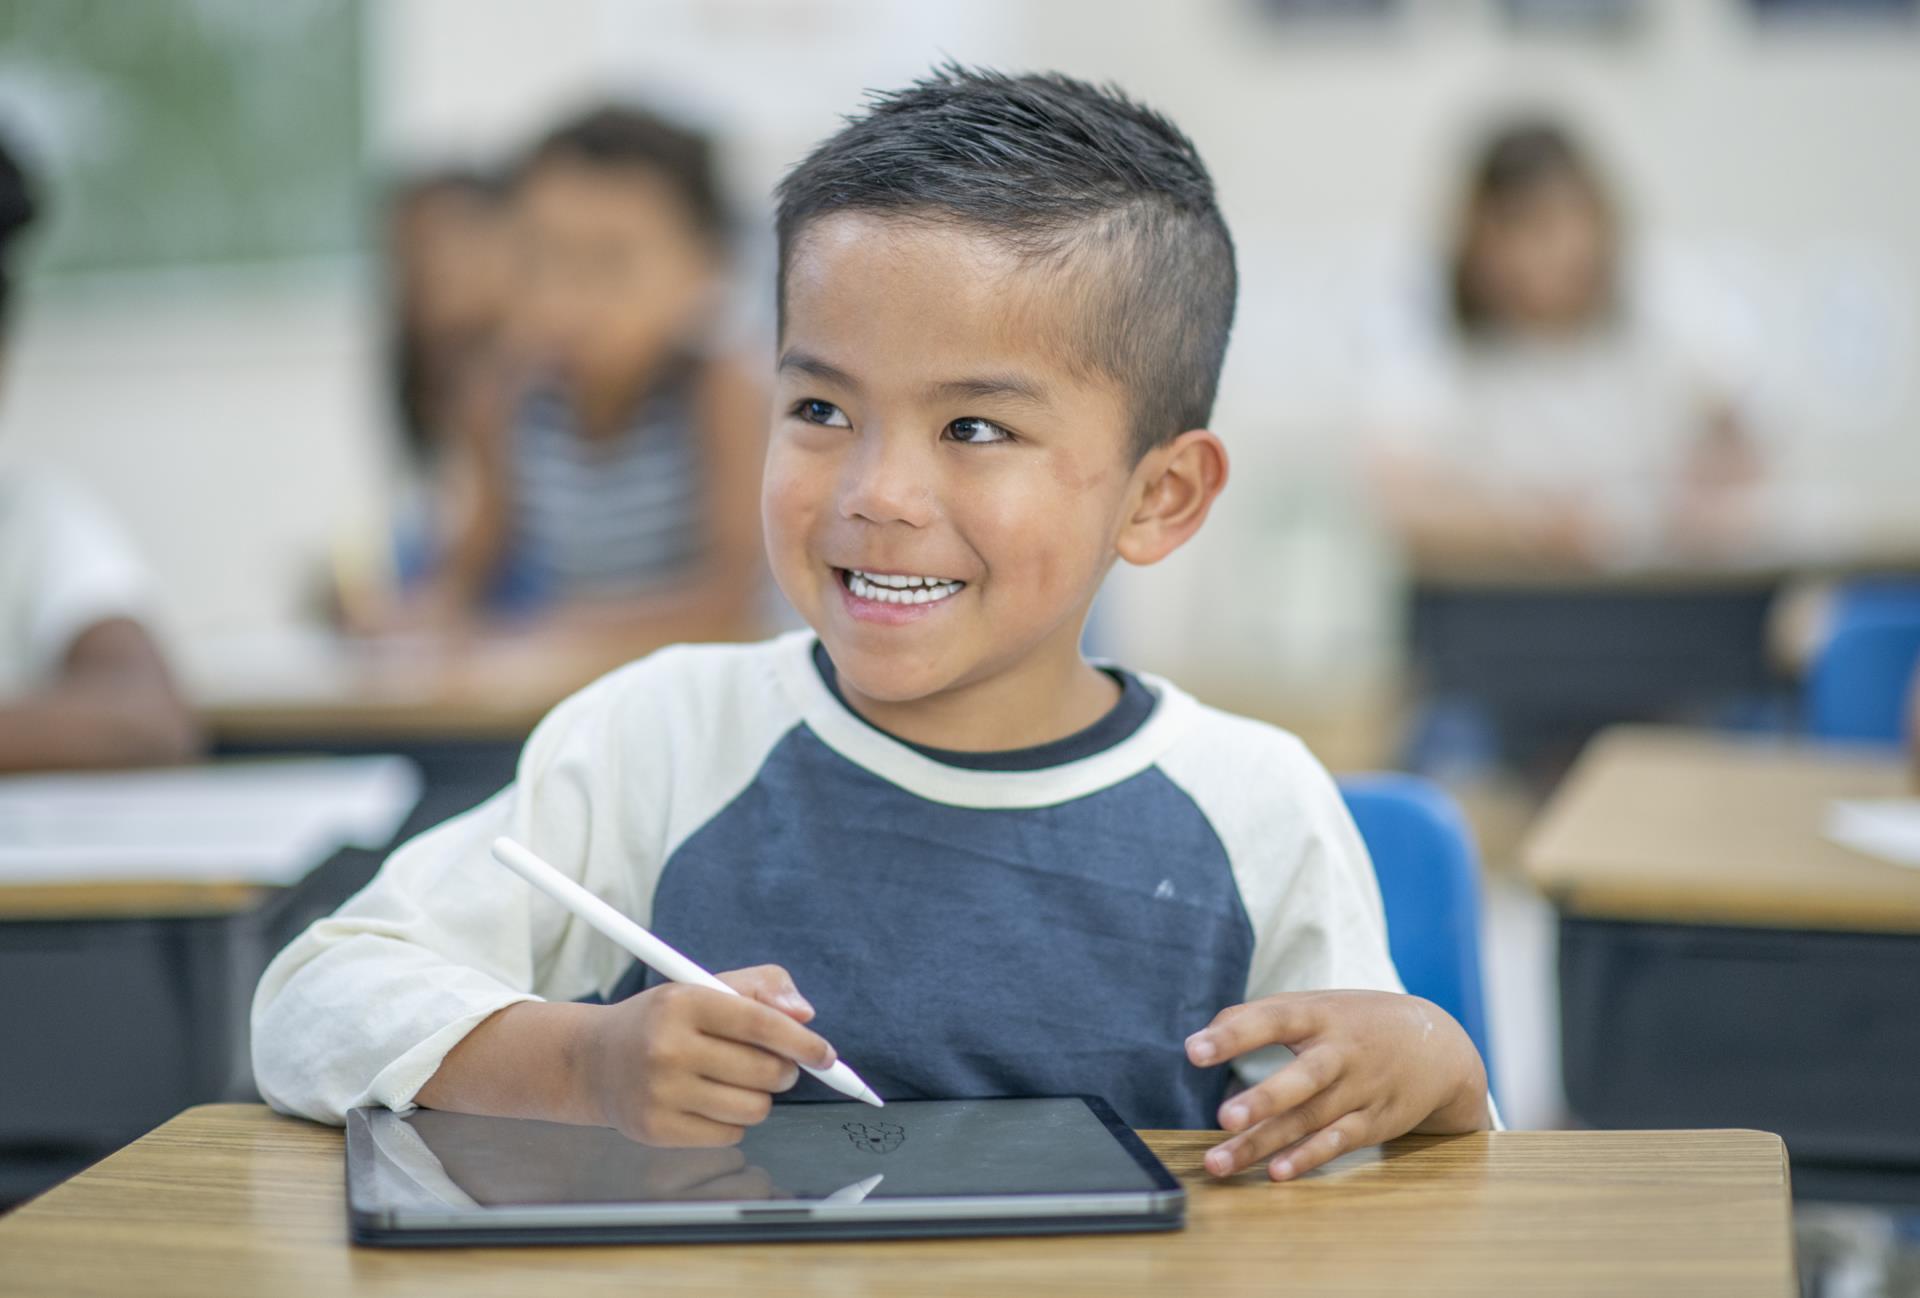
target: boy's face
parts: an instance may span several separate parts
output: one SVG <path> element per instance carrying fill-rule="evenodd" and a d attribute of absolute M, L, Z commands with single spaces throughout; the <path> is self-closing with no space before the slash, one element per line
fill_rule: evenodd
<path fill-rule="evenodd" d="M 1064 360 L 1080 326 L 1069 279 L 1026 268 L 992 239 L 962 230 L 850 213 L 824 218 L 804 231 L 790 254 L 773 429 L 764 484 L 764 521 L 773 572 L 784 592 L 823 640 L 845 685 L 870 699 L 899 704 L 980 683 L 1038 661 L 1073 661 L 1085 612 L 1110 562 L 1133 490 L 1127 400 L 1118 383 L 1077 370 Z"/>
<path fill-rule="evenodd" d="M 715 257 L 671 183 L 640 168 L 608 168 L 557 160 L 539 166 L 522 181 L 515 203 L 519 280 L 514 320 L 517 340 L 532 359 L 555 370 L 568 385 L 593 394 L 618 393 L 657 364 L 683 337 L 711 299 L 716 273 Z"/>

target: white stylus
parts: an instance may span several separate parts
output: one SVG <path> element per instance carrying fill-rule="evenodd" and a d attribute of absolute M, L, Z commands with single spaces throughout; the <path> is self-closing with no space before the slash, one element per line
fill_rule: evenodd
<path fill-rule="evenodd" d="M 704 987 L 737 996 L 738 992 L 511 838 L 499 837 L 492 842 L 492 855 L 502 864 L 670 981 Z M 885 1102 L 843 1061 L 837 1060 L 827 1069 L 799 1066 L 840 1093 L 882 1108 Z"/>
<path fill-rule="evenodd" d="M 877 1174 L 841 1188 L 825 1196 L 819 1201 L 824 1204 L 855 1204 L 863 1202 L 869 1195 L 884 1179 L 884 1174 Z M 406 1124 L 393 1124 L 404 1128 Z"/>

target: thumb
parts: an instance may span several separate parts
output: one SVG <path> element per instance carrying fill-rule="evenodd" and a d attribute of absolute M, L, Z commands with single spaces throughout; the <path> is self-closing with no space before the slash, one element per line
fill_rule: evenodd
<path fill-rule="evenodd" d="M 716 976 L 742 995 L 772 1007 L 801 1022 L 808 1022 L 816 1013 L 812 1006 L 799 992 L 790 974 L 781 966 L 770 964 L 720 973 Z"/>

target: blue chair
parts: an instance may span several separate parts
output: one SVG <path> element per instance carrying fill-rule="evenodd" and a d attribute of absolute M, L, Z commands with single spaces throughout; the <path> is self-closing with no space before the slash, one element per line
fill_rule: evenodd
<path fill-rule="evenodd" d="M 1906 699 L 1920 661 L 1920 581 L 1866 580 L 1845 585 L 1836 596 L 1831 637 L 1813 662 L 1807 689 L 1808 729 L 1817 737 L 1831 740 L 1896 743 L 1902 739 Z"/>
<path fill-rule="evenodd" d="M 1480 903 L 1479 870 L 1471 832 L 1456 804 L 1432 782 L 1413 775 L 1383 773 L 1349 777 L 1340 781 L 1340 789 L 1371 856 L 1382 893 L 1392 957 L 1408 991 L 1436 1003 L 1460 1022 L 1480 1053 L 1491 1077 L 1493 1071 L 1480 962 Z"/>

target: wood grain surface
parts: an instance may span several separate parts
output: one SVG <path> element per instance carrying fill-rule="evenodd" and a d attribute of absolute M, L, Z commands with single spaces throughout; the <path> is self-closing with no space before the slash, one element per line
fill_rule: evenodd
<path fill-rule="evenodd" d="M 1896 752 L 1651 727 L 1619 727 L 1596 737 L 1549 803 L 1522 848 L 1528 875 L 1566 912 L 1586 917 L 1867 931 L 1920 933 L 1920 871 L 1881 861 L 1830 842 L 1822 834 L 1833 799 L 1916 796 L 1905 764 Z"/>
<path fill-rule="evenodd" d="M 1216 1137 L 1204 1132 L 1143 1133 L 1191 1191 L 1186 1229 L 1151 1235 L 839 1243 L 404 1250 L 350 1247 L 345 1238 L 341 1133 L 241 1104 L 194 1109 L 0 1221 L 0 1293 L 43 1296 L 268 1294 L 283 1298 L 354 1294 L 458 1296 L 697 1294 L 720 1295 L 972 1295 L 1313 1294 L 1790 1296 L 1795 1290 L 1785 1149 L 1776 1137 L 1758 1132 L 1522 1132 L 1398 1140 L 1381 1152 L 1361 1151 L 1297 1183 L 1276 1186 L 1255 1173 L 1221 1184 L 1201 1174 L 1198 1158 Z"/>

